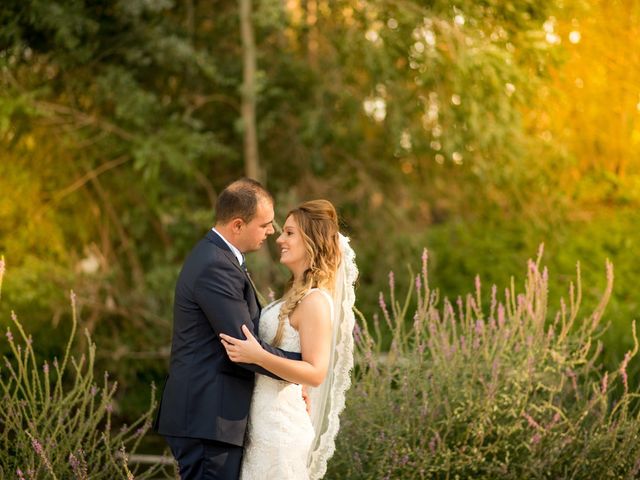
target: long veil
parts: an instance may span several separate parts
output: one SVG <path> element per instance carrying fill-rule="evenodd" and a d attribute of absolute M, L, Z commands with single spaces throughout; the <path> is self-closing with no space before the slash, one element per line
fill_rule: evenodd
<path fill-rule="evenodd" d="M 328 373 L 324 381 L 319 387 L 309 388 L 309 396 L 311 400 L 311 419 L 316 434 L 308 458 L 308 467 L 311 480 L 321 479 L 325 474 L 328 462 L 335 450 L 335 439 L 339 429 L 339 415 L 345 407 L 345 395 L 351 384 L 351 370 L 353 366 L 353 332 L 355 321 L 353 310 L 355 295 L 354 285 L 358 275 L 358 271 L 355 261 L 355 254 L 349 243 L 349 238 L 339 233 L 342 258 L 336 276 L 336 284 L 333 294 L 334 316 L 331 355 Z"/>

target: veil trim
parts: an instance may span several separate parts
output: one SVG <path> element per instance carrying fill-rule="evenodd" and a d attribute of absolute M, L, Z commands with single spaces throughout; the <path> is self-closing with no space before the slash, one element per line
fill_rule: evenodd
<path fill-rule="evenodd" d="M 354 287 L 358 274 L 358 270 L 355 261 L 355 253 L 349 243 L 349 238 L 339 233 L 342 258 L 336 278 L 336 287 L 334 291 L 334 311 L 332 357 L 329 374 L 322 385 L 310 391 L 312 414 L 312 422 L 316 433 L 308 459 L 309 473 L 311 480 L 321 479 L 326 472 L 328 461 L 335 452 L 335 441 L 340 425 L 339 416 L 345 406 L 346 391 L 351 387 L 351 372 L 354 363 L 353 356 L 354 343 L 353 334 L 355 319 L 353 308 L 355 300 L 355 292 Z M 313 408 L 319 408 L 321 412 L 320 418 L 313 419 Z"/>

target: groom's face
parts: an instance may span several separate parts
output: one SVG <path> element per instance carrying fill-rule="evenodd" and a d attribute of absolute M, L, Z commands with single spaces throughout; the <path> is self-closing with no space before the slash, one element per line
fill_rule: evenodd
<path fill-rule="evenodd" d="M 274 233 L 273 221 L 274 219 L 274 211 L 272 202 L 267 199 L 260 199 L 257 206 L 256 213 L 252 220 L 245 224 L 240 233 L 239 243 L 238 247 L 243 252 L 248 252 L 258 250 L 269 235 Z"/>

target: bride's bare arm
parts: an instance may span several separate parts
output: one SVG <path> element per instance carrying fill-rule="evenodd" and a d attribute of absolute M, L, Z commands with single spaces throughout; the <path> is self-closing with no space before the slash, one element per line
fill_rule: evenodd
<path fill-rule="evenodd" d="M 326 375 L 330 357 L 331 336 L 332 332 L 330 307 L 327 301 L 320 292 L 313 292 L 305 297 L 293 311 L 290 318 L 292 324 L 297 326 L 300 338 L 302 361 L 291 360 L 274 355 L 262 348 L 247 328 L 243 325 L 243 332 L 247 338 L 246 340 L 237 339 L 224 334 L 219 335 L 230 359 L 235 362 L 256 364 L 290 382 L 312 386 L 320 386 Z"/>

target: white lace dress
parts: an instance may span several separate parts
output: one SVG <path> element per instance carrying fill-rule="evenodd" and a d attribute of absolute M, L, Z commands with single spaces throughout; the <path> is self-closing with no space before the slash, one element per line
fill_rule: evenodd
<path fill-rule="evenodd" d="M 308 456 L 314 437 L 314 430 L 303 399 L 300 385 L 274 379 L 257 373 L 250 412 L 240 480 L 303 480 L 309 478 L 307 463 Z M 259 330 L 260 338 L 267 342 L 272 341 L 275 336 L 278 324 L 278 317 L 282 302 L 277 300 L 262 311 Z M 301 352 L 299 334 L 287 321 L 282 341 L 279 347 L 290 352 Z M 311 289 L 307 294 L 317 290 L 323 293 L 331 305 L 331 296 L 324 290 Z"/>

